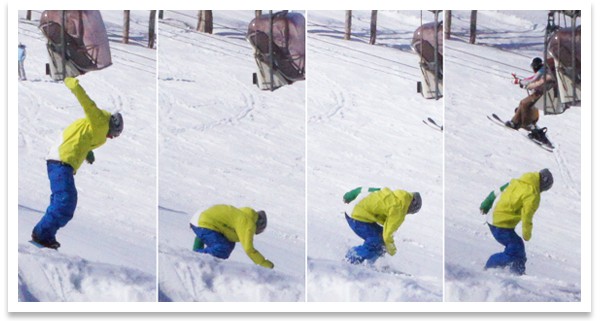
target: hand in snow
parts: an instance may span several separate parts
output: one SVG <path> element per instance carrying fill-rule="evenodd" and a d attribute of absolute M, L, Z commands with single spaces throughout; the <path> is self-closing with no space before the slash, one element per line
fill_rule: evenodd
<path fill-rule="evenodd" d="M 259 265 L 266 268 L 272 269 L 274 268 L 274 264 L 270 261 L 265 259 L 265 261 L 264 261 Z"/>
<path fill-rule="evenodd" d="M 89 164 L 93 164 L 95 160 L 95 157 L 93 151 L 90 151 L 87 153 L 86 160 Z"/>
<path fill-rule="evenodd" d="M 480 208 L 480 213 L 483 215 L 485 215 L 489 212 L 483 208 Z"/>
<path fill-rule="evenodd" d="M 395 245 L 392 241 L 391 243 L 386 243 L 385 245 L 387 253 L 392 256 L 395 255 L 397 250 Z"/>

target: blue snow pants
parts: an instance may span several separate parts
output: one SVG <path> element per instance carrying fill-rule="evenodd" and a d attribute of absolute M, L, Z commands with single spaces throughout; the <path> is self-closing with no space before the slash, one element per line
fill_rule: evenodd
<path fill-rule="evenodd" d="M 488 224 L 492 234 L 499 243 L 505 246 L 505 251 L 491 255 L 485 266 L 486 269 L 491 268 L 498 268 L 509 267 L 511 272 L 522 276 L 525 272 L 526 255 L 525 250 L 524 243 L 521 237 L 516 233 L 514 229 L 506 228 L 501 228 Z"/>
<path fill-rule="evenodd" d="M 345 256 L 347 261 L 353 264 L 359 264 L 366 260 L 372 263 L 374 262 L 385 253 L 383 237 L 382 238 L 383 227 L 376 223 L 367 223 L 356 220 L 350 217 L 346 213 L 345 217 L 350 227 L 355 233 L 357 235 L 364 240 L 363 244 L 350 249 Z"/>
<path fill-rule="evenodd" d="M 49 160 L 47 164 L 48 178 L 49 176 L 51 190 L 50 203 L 44 215 L 34 228 L 33 231 L 41 241 L 54 241 L 58 229 L 63 227 L 72 219 L 77 203 L 77 192 L 74 181 L 74 171 L 72 167 L 65 163 Z"/>
<path fill-rule="evenodd" d="M 216 231 L 200 227 L 195 226 L 190 224 L 190 226 L 198 238 L 204 243 L 205 247 L 195 251 L 201 253 L 206 253 L 221 259 L 228 259 L 235 247 L 235 242 L 230 241 L 222 234 Z"/>

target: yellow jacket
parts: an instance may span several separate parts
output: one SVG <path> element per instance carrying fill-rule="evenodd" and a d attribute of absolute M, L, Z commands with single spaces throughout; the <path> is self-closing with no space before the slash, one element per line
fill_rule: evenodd
<path fill-rule="evenodd" d="M 502 193 L 493 211 L 493 221 L 492 225 L 502 228 L 515 228 L 518 223 L 522 221 L 522 230 L 523 238 L 527 241 L 531 238 L 532 228 L 532 222 L 533 216 L 539 206 L 540 200 L 540 177 L 539 172 L 530 172 L 523 174 L 519 179 L 512 179 L 506 188 Z"/>
<path fill-rule="evenodd" d="M 85 113 L 85 117 L 75 121 L 64 130 L 62 134 L 62 140 L 58 148 L 58 154 L 55 150 L 50 152 L 49 159 L 59 160 L 72 166 L 75 173 L 86 158 L 88 152 L 103 145 L 106 141 L 109 128 L 109 124 L 111 113 L 107 111 L 99 109 L 94 102 L 89 97 L 79 83 L 77 79 L 69 77 L 65 79 L 65 84 L 77 98 Z"/>
<path fill-rule="evenodd" d="M 256 230 L 256 222 L 258 218 L 256 211 L 248 207 L 238 208 L 228 205 L 215 205 L 202 212 L 200 215 L 193 218 L 191 223 L 196 226 L 216 231 L 224 235 L 230 242 L 240 242 L 249 258 L 256 264 L 267 267 L 266 265 L 272 264 L 259 252 L 254 247 L 253 240 Z"/>
<path fill-rule="evenodd" d="M 390 253 L 390 246 L 394 244 L 393 235 L 403 222 L 408 211 L 408 209 L 413 197 L 411 193 L 401 190 L 397 190 L 393 191 L 388 188 L 384 188 L 368 195 L 360 201 L 354 208 L 351 217 L 354 219 L 362 222 L 371 223 L 375 222 L 383 226 L 383 239 Z M 395 248 L 391 252 L 395 252 Z"/>

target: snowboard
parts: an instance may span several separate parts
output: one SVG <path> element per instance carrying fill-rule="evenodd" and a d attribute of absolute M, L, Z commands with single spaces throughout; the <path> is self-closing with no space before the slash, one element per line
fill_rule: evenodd
<path fill-rule="evenodd" d="M 42 249 L 46 248 L 51 249 L 58 251 L 58 248 L 55 248 L 47 247 L 43 245 L 32 240 L 29 240 L 29 244 L 30 243 L 37 247 L 38 248 Z"/>
<path fill-rule="evenodd" d="M 554 151 L 554 147 L 552 143 L 548 140 L 548 143 L 543 142 L 531 137 L 530 136 L 527 132 L 518 130 L 508 126 L 505 124 L 506 122 L 500 118 L 500 117 L 493 113 L 491 115 L 487 115 L 487 118 L 494 123 L 503 127 L 510 130 L 519 132 L 522 136 L 526 138 L 530 141 L 534 143 L 541 148 L 547 151 L 552 152 Z"/>

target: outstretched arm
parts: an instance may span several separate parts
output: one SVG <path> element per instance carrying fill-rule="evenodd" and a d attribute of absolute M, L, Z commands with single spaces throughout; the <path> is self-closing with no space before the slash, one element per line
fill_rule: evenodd
<path fill-rule="evenodd" d="M 366 188 L 364 187 L 358 187 L 344 194 L 343 199 L 345 204 L 346 203 L 347 204 L 351 202 L 356 199 L 361 192 Z M 367 190 L 369 193 L 380 190 L 381 188 L 372 187 L 368 187 Z"/>
<path fill-rule="evenodd" d="M 244 250 L 250 259 L 256 264 L 266 268 L 273 269 L 274 265 L 271 261 L 267 260 L 261 253 L 254 248 L 253 243 L 253 238 L 255 231 L 250 229 L 246 229 L 242 231 L 237 231 L 240 241 Z"/>
<path fill-rule="evenodd" d="M 66 87 L 70 89 L 73 94 L 75 95 L 83 109 L 86 116 L 91 122 L 93 124 L 103 121 L 104 117 L 102 111 L 98 108 L 93 100 L 89 97 L 85 91 L 79 84 L 78 79 L 70 77 L 66 77 L 64 81 Z"/>

